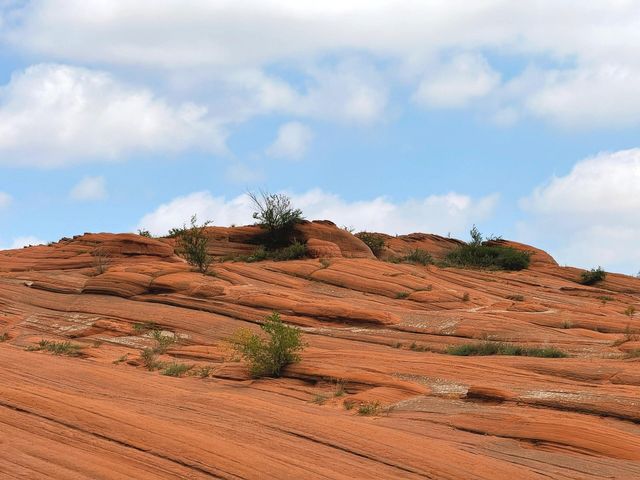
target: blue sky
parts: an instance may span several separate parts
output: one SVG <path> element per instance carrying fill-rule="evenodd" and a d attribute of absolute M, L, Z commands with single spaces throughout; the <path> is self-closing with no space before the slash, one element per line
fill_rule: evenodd
<path fill-rule="evenodd" d="M 465 238 L 470 227 L 547 249 L 561 263 L 634 274 L 640 270 L 640 138 L 640 1 L 522 2 L 487 0 L 468 2 L 353 0 L 318 2 L 275 0 L 238 2 L 182 0 L 0 1 L 0 249 L 53 240 L 87 231 L 133 231 L 143 227 L 160 234 L 196 213 L 221 225 L 250 223 L 250 210 L 243 192 L 260 188 L 287 192 L 310 219 L 330 218 L 340 225 L 399 234 L 422 231 Z"/>

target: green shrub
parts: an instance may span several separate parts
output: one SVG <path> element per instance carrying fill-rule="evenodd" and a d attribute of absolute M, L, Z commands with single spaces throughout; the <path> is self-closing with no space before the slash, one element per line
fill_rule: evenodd
<path fill-rule="evenodd" d="M 470 233 L 471 237 L 470 242 L 459 247 L 447 254 L 446 259 L 446 263 L 455 266 L 463 267 L 486 268 L 492 268 L 512 271 L 525 269 L 529 266 L 530 262 L 531 253 L 519 250 L 512 247 L 497 245 L 490 245 L 484 241 L 481 233 L 474 226 Z M 488 240 L 493 241 L 500 240 L 500 237 L 493 237 Z"/>
<path fill-rule="evenodd" d="M 297 328 L 284 324 L 277 312 L 273 312 L 260 327 L 267 335 L 267 339 L 246 329 L 236 331 L 231 341 L 233 347 L 249 364 L 250 374 L 254 377 L 272 376 L 276 377 L 280 376 L 282 370 L 286 365 L 298 362 L 300 358 L 299 353 L 305 348 L 301 338 L 301 331 Z"/>
<path fill-rule="evenodd" d="M 193 365 L 184 364 L 173 362 L 163 366 L 163 369 L 160 373 L 163 375 L 175 377 L 180 377 L 193 368 Z"/>
<path fill-rule="evenodd" d="M 524 347 L 502 342 L 480 342 L 482 343 L 469 344 L 447 347 L 446 354 L 461 356 L 482 356 L 497 355 L 520 356 L 536 357 L 555 358 L 564 358 L 568 355 L 554 347 Z"/>
<path fill-rule="evenodd" d="M 138 232 L 138 235 L 149 238 L 152 238 L 152 236 L 149 230 L 143 229 L 138 229 L 137 234 Z"/>
<path fill-rule="evenodd" d="M 152 371 L 160 368 L 162 364 L 157 360 L 157 356 L 154 350 L 149 348 L 144 348 L 141 353 L 141 359 L 142 363 L 148 370 Z"/>
<path fill-rule="evenodd" d="M 0 334 L 0 342 L 4 342 L 8 340 L 9 338 L 9 334 L 7 332 L 3 332 L 5 333 Z"/>
<path fill-rule="evenodd" d="M 253 217 L 259 226 L 266 230 L 264 241 L 269 248 L 274 248 L 287 245 L 290 241 L 290 237 L 294 227 L 298 223 L 302 222 L 304 219 L 302 211 L 293 207 L 289 197 L 283 194 L 273 194 L 266 192 L 261 192 L 258 194 L 248 191 L 248 195 L 254 207 Z"/>
<path fill-rule="evenodd" d="M 372 402 L 367 402 L 359 405 L 358 410 L 359 415 L 367 416 L 371 416 L 379 414 L 381 410 L 381 404 L 377 400 Z"/>
<path fill-rule="evenodd" d="M 47 351 L 55 355 L 62 355 L 75 357 L 81 355 L 82 345 L 73 344 L 68 341 L 64 341 L 58 342 L 45 340 L 43 339 L 36 345 L 27 347 L 27 351 Z"/>
<path fill-rule="evenodd" d="M 152 349 L 156 353 L 165 353 L 170 346 L 177 342 L 177 338 L 175 334 L 166 334 L 160 330 L 154 330 L 151 332 L 151 336 L 156 342 L 156 346 Z"/>
<path fill-rule="evenodd" d="M 277 261 L 282 261 L 298 259 L 305 258 L 307 250 L 306 245 L 298 241 L 294 241 L 291 245 L 269 252 L 269 257 Z"/>
<path fill-rule="evenodd" d="M 410 296 L 410 294 L 411 293 L 404 291 L 396 293 L 396 298 L 399 299 L 404 299 Z"/>
<path fill-rule="evenodd" d="M 607 273 L 600 267 L 583 272 L 580 279 L 579 283 L 586 285 L 593 285 L 604 280 L 606 277 Z"/>
<path fill-rule="evenodd" d="M 411 263 L 425 265 L 425 266 L 433 263 L 433 257 L 427 251 L 417 248 L 412 250 L 402 259 L 406 262 Z"/>
<path fill-rule="evenodd" d="M 205 233 L 206 229 L 211 223 L 211 221 L 206 221 L 201 225 L 197 225 L 197 216 L 194 214 L 191 218 L 189 227 L 185 226 L 178 229 L 171 229 L 177 241 L 176 246 L 178 255 L 182 256 L 191 265 L 195 266 L 199 272 L 204 273 L 207 271 L 212 261 L 212 257 L 207 252 L 208 239 Z"/>
<path fill-rule="evenodd" d="M 385 240 L 383 236 L 379 234 L 364 231 L 355 234 L 355 236 L 365 243 L 369 247 L 373 254 L 377 257 L 381 254 L 386 244 Z"/>

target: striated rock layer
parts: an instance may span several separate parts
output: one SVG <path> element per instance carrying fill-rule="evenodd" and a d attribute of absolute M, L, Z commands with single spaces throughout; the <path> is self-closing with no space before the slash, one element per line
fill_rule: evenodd
<path fill-rule="evenodd" d="M 439 479 L 640 479 L 640 313 L 640 284 L 640 279 L 612 274 L 593 288 L 576 283 L 581 270 L 559 266 L 546 252 L 506 242 L 534 252 L 531 269 L 518 272 L 495 272 L 390 263 L 375 259 L 364 243 L 330 222 L 308 222 L 298 226 L 295 237 L 307 243 L 313 259 L 283 262 L 215 262 L 208 275 L 196 273 L 174 253 L 172 239 L 152 239 L 130 234 L 87 234 L 50 245 L 0 252 L 0 336 L 0 442 L 0 478 L 59 479 L 287 479 L 420 478 Z M 273 309 L 287 322 L 301 327 L 307 345 L 300 363 L 288 367 L 280 379 L 250 379 L 245 365 L 232 357 L 227 341 L 239 326 L 254 330 Z M 447 347 L 487 340 L 510 342 L 524 346 L 553 346 L 569 354 L 569 358 L 540 358 L 507 356 L 461 357 L 445 354 Z M 257 246 L 258 227 L 209 228 L 209 253 L 220 258 L 248 254 Z M 153 329 L 176 340 L 158 358 L 194 366 L 178 379 L 143 368 L 140 351 L 154 344 Z M 423 248 L 439 259 L 461 242 L 433 235 L 416 234 L 387 238 L 387 250 L 397 257 L 414 248 Z M 28 350 L 41 340 L 68 341 L 83 347 L 76 358 Z M 359 415 L 359 405 L 380 405 L 372 416 Z"/>

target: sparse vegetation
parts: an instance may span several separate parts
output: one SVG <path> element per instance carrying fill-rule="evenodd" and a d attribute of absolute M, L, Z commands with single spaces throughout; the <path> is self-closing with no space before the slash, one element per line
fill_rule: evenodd
<path fill-rule="evenodd" d="M 195 214 L 191 216 L 189 228 L 185 225 L 181 228 L 171 230 L 170 235 L 175 236 L 177 241 L 176 246 L 177 253 L 184 258 L 191 265 L 195 266 L 200 273 L 206 273 L 212 261 L 212 257 L 207 252 L 208 239 L 205 233 L 206 229 L 212 222 L 208 220 L 200 225 L 197 222 L 197 217 Z"/>
<path fill-rule="evenodd" d="M 446 353 L 451 355 L 466 356 L 482 356 L 497 355 L 520 356 L 554 358 L 562 358 L 567 357 L 567 354 L 554 347 L 524 347 L 507 343 L 499 342 L 492 342 L 488 341 L 479 343 L 451 346 L 447 348 Z"/>
<path fill-rule="evenodd" d="M 0 342 L 4 342 L 8 340 L 9 338 L 9 334 L 7 332 L 3 332 L 5 333 L 0 334 Z"/>
<path fill-rule="evenodd" d="M 109 252 L 105 249 L 101 247 L 96 247 L 92 253 L 92 255 L 94 258 L 93 262 L 95 271 L 97 275 L 103 274 L 107 271 L 108 267 L 111 263 L 111 258 Z"/>
<path fill-rule="evenodd" d="M 465 292 L 462 297 L 462 301 L 464 302 L 468 302 L 470 299 L 470 294 L 467 292 Z"/>
<path fill-rule="evenodd" d="M 626 311 L 622 312 L 630 318 L 632 318 L 636 311 L 636 309 L 633 305 L 629 305 L 625 310 Z"/>
<path fill-rule="evenodd" d="M 579 282 L 584 285 L 593 285 L 602 281 L 606 278 L 607 274 L 599 265 L 598 267 L 582 273 Z"/>
<path fill-rule="evenodd" d="M 297 223 L 301 222 L 304 218 L 301 210 L 293 208 L 290 198 L 283 194 L 273 194 L 266 192 L 254 193 L 249 191 L 248 195 L 254 206 L 255 210 L 252 215 L 260 226 L 272 232 L 287 230 Z"/>
<path fill-rule="evenodd" d="M 410 293 L 405 291 L 404 291 L 396 293 L 396 298 L 399 299 L 404 299 L 408 297 L 409 297 Z"/>
<path fill-rule="evenodd" d="M 154 322 L 138 322 L 133 324 L 133 330 L 136 334 L 140 334 L 145 333 L 151 330 L 159 330 L 159 326 Z"/>
<path fill-rule="evenodd" d="M 148 370 L 152 371 L 158 369 L 163 365 L 157 359 L 157 355 L 152 348 L 144 348 L 141 353 L 141 359 L 142 363 Z"/>
<path fill-rule="evenodd" d="M 326 402 L 328 398 L 326 395 L 320 394 L 316 394 L 312 400 L 312 403 L 322 405 Z"/>
<path fill-rule="evenodd" d="M 305 348 L 301 338 L 301 332 L 298 328 L 286 325 L 282 321 L 278 312 L 273 312 L 260 327 L 268 336 L 265 338 L 246 329 L 241 329 L 236 332 L 231 340 L 234 349 L 249 363 L 250 374 L 254 377 L 272 376 L 276 377 L 280 376 L 282 370 L 286 365 L 298 362 L 300 358 L 299 353 Z"/>
<path fill-rule="evenodd" d="M 295 240 L 291 245 L 284 247 L 271 250 L 267 250 L 264 246 L 260 246 L 249 255 L 236 255 L 224 258 L 223 260 L 237 261 L 250 263 L 262 261 L 266 260 L 283 261 L 305 258 L 307 253 L 306 245 Z"/>
<path fill-rule="evenodd" d="M 177 342 L 177 336 L 172 333 L 166 333 L 161 330 L 152 330 L 151 337 L 156 341 L 156 345 L 153 349 L 154 353 L 165 353 L 170 346 Z"/>
<path fill-rule="evenodd" d="M 128 354 L 124 354 L 117 359 L 112 362 L 112 363 L 117 365 L 118 364 L 122 363 L 128 360 Z"/>
<path fill-rule="evenodd" d="M 81 355 L 82 345 L 74 344 L 68 341 L 61 341 L 59 342 L 46 340 L 42 339 L 38 344 L 27 347 L 27 351 L 46 351 L 56 355 L 62 355 L 76 357 Z"/>
<path fill-rule="evenodd" d="M 165 376 L 180 377 L 193 368 L 193 365 L 186 364 L 174 362 L 168 364 L 164 364 L 160 373 Z"/>
<path fill-rule="evenodd" d="M 564 329 L 568 329 L 573 327 L 573 325 L 571 321 L 565 319 L 562 323 L 562 328 Z"/>
<path fill-rule="evenodd" d="M 374 256 L 379 257 L 383 250 L 386 245 L 385 239 L 382 235 L 374 233 L 364 231 L 355 234 L 355 236 L 365 243 L 370 249 L 374 255 Z"/>
<path fill-rule="evenodd" d="M 203 366 L 197 367 L 191 370 L 192 374 L 200 378 L 208 378 L 211 374 L 213 370 L 212 366 L 208 366 Z"/>
<path fill-rule="evenodd" d="M 138 235 L 149 238 L 152 238 L 152 236 L 148 229 L 138 229 L 137 234 L 138 232 Z"/>
<path fill-rule="evenodd" d="M 347 399 L 343 401 L 343 406 L 345 410 L 349 410 L 353 409 L 356 404 L 357 403 L 353 400 Z"/>
<path fill-rule="evenodd" d="M 530 262 L 531 253 L 519 250 L 512 247 L 497 245 L 490 245 L 486 242 L 500 240 L 497 236 L 484 241 L 481 233 L 474 226 L 470 233 L 471 237 L 470 242 L 459 247 L 447 254 L 445 264 L 466 268 L 489 268 L 505 270 L 521 270 L 527 268 Z"/>
<path fill-rule="evenodd" d="M 319 261 L 323 269 L 328 268 L 331 264 L 331 263 L 328 259 L 324 258 L 321 258 Z"/>
<path fill-rule="evenodd" d="M 366 402 L 359 405 L 358 410 L 359 415 L 367 416 L 371 416 L 378 415 L 382 409 L 381 405 L 379 401 L 372 401 L 370 402 Z"/>
<path fill-rule="evenodd" d="M 597 297 L 601 302 L 605 306 L 607 302 L 615 300 L 614 299 L 614 298 L 610 296 L 601 296 Z"/>
<path fill-rule="evenodd" d="M 335 388 L 333 396 L 336 397 L 341 397 L 345 395 L 346 393 L 346 385 L 344 380 L 340 379 L 337 379 L 335 383 Z"/>
<path fill-rule="evenodd" d="M 425 266 L 433 263 L 433 258 L 431 254 L 424 250 L 419 248 L 417 248 L 410 251 L 403 259 L 404 262 L 423 265 Z"/>

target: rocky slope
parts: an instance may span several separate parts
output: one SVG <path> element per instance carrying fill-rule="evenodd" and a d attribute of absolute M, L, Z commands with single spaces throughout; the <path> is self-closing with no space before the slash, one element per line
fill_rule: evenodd
<path fill-rule="evenodd" d="M 282 262 L 216 262 L 207 276 L 195 272 L 174 252 L 172 239 L 152 239 L 130 234 L 87 234 L 50 245 L 0 252 L 0 334 L 6 334 L 0 343 L 0 478 L 113 479 L 217 478 L 284 479 L 421 478 L 436 479 L 640 479 L 640 356 L 640 317 L 630 306 L 640 310 L 640 279 L 612 274 L 595 288 L 579 285 L 579 269 L 560 267 L 547 253 L 535 250 L 531 268 L 518 272 L 496 272 L 389 263 L 376 259 L 361 241 L 327 221 L 301 224 L 296 233 L 316 258 Z M 307 346 L 300 363 L 290 366 L 280 379 L 250 379 L 245 365 L 232 357 L 227 341 L 238 327 L 255 328 L 274 309 L 289 323 L 301 327 Z M 445 354 L 446 347 L 485 340 L 510 342 L 525 346 L 554 346 L 570 355 L 567 359 L 506 356 L 462 357 Z M 214 228 L 208 229 L 210 253 L 220 257 L 253 251 L 257 227 Z M 139 352 L 154 344 L 153 331 L 174 340 L 159 358 L 194 366 L 179 379 L 145 369 Z M 460 242 L 424 233 L 388 238 L 386 255 L 399 255 L 411 248 L 425 248 L 438 259 Z M 41 340 L 70 341 L 82 347 L 75 358 L 33 350 Z M 359 406 L 379 404 L 373 416 L 359 415 Z"/>

